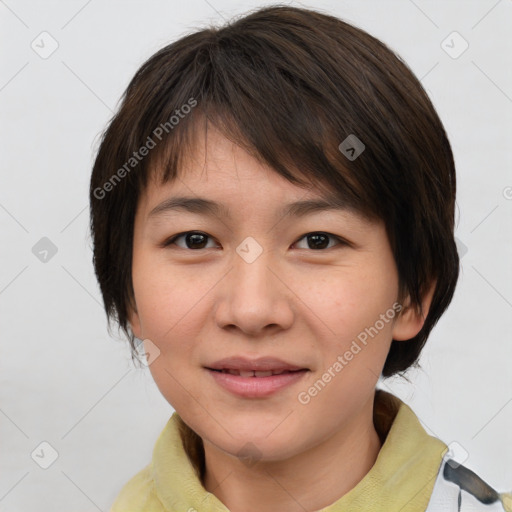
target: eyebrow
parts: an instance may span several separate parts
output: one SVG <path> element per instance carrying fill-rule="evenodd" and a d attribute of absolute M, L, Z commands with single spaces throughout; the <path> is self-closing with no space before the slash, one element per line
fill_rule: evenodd
<path fill-rule="evenodd" d="M 165 200 L 153 208 L 148 215 L 148 219 L 154 218 L 175 211 L 184 211 L 192 213 L 214 217 L 221 216 L 231 219 L 229 208 L 225 205 L 205 198 L 197 197 L 178 196 L 169 198 Z M 349 207 L 338 198 L 334 196 L 326 199 L 314 199 L 297 201 L 286 205 L 277 213 L 283 217 L 289 216 L 302 217 L 312 213 L 335 210 L 344 211 L 348 211 Z"/>

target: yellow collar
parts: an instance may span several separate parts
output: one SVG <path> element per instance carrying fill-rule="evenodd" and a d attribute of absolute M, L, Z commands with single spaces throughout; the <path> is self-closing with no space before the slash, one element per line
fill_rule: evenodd
<path fill-rule="evenodd" d="M 415 512 L 424 511 L 427 507 L 442 459 L 447 450 L 447 445 L 440 440 L 427 434 L 411 408 L 397 397 L 383 390 L 376 390 L 374 405 L 374 424 L 383 444 L 373 467 L 357 485 L 337 501 L 322 510 L 322 512 L 372 512 L 385 511 Z M 179 431 L 179 416 L 175 411 L 157 440 L 154 450 L 151 471 L 158 499 L 167 511 L 179 510 L 186 511 L 194 509 L 203 512 L 230 512 L 218 498 L 204 489 L 195 468 L 185 452 Z"/>

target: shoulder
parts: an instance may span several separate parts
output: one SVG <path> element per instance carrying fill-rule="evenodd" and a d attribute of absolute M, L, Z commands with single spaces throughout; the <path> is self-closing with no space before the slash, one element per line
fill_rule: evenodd
<path fill-rule="evenodd" d="M 471 470 L 452 459 L 444 459 L 440 467 L 426 512 L 512 512 L 512 495 L 508 493 L 501 493 L 497 491 Z"/>
<path fill-rule="evenodd" d="M 162 505 L 157 496 L 154 483 L 151 464 L 150 464 L 133 476 L 123 487 L 114 502 L 109 512 L 165 512 L 165 508 Z"/>

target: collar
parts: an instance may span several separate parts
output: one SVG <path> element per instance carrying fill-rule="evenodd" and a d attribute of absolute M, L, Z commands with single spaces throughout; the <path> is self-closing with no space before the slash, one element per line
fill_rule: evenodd
<path fill-rule="evenodd" d="M 426 510 L 447 446 L 440 440 L 427 434 L 411 408 L 397 397 L 381 389 L 376 389 L 374 404 L 374 424 L 383 444 L 374 465 L 358 484 L 337 501 L 322 510 L 322 512 L 354 512 L 362 510 L 369 512 L 387 511 L 420 512 Z M 229 512 L 225 505 L 214 495 L 203 487 L 199 477 L 199 473 L 190 460 L 183 446 L 179 429 L 181 418 L 174 412 L 158 439 L 153 452 L 152 473 L 158 498 L 167 510 L 199 510 L 203 512 Z"/>

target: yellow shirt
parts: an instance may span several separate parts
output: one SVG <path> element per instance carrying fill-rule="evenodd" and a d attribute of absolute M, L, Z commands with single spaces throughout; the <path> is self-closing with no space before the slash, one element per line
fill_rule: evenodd
<path fill-rule="evenodd" d="M 374 405 L 374 424 L 383 444 L 374 465 L 358 484 L 338 500 L 321 511 L 324 512 L 399 512 L 426 512 L 435 484 L 438 497 L 433 499 L 428 511 L 457 510 L 455 498 L 446 498 L 442 493 L 450 492 L 446 496 L 459 496 L 464 492 L 466 503 L 474 507 L 473 501 L 479 505 L 471 491 L 447 481 L 441 471 L 446 463 L 443 457 L 448 451 L 447 445 L 440 440 L 427 434 L 411 408 L 397 397 L 382 390 L 376 390 Z M 199 475 L 184 449 L 178 428 L 179 415 L 174 412 L 156 442 L 151 463 L 129 480 L 121 491 L 112 507 L 110 512 L 229 512 L 226 506 L 213 494 L 208 492 L 202 485 Z M 509 510 L 500 501 L 491 508 L 485 506 L 482 510 Z"/>

